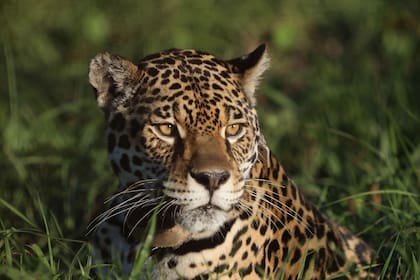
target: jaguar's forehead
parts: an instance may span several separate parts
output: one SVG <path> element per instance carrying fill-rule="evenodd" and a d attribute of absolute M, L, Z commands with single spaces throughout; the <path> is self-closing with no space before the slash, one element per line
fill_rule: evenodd
<path fill-rule="evenodd" d="M 168 49 L 154 54 L 148 55 L 141 60 L 139 64 L 143 66 L 148 64 L 163 65 L 174 65 L 177 61 L 193 65 L 197 65 L 206 64 L 211 66 L 215 66 L 215 64 L 222 65 L 227 67 L 227 64 L 223 61 L 210 54 L 192 49 Z"/>
<path fill-rule="evenodd" d="M 137 64 L 142 73 L 139 82 L 139 87 L 134 97 L 134 105 L 139 113 L 146 113 L 155 118 L 174 118 L 188 126 L 199 128 L 206 122 L 205 128 L 212 129 L 221 125 L 223 119 L 240 119 L 247 115 L 250 108 L 249 104 L 239 82 L 239 77 L 231 65 L 208 54 L 193 50 L 185 50 L 174 49 L 147 56 Z"/>
<path fill-rule="evenodd" d="M 143 71 L 145 78 L 142 82 L 154 86 L 160 80 L 159 86 L 164 86 L 176 80 L 177 84 L 171 84 L 170 89 L 178 89 L 180 83 L 189 84 L 191 86 L 198 85 L 202 86 L 204 90 L 212 90 L 219 91 L 227 87 L 235 88 L 235 96 L 240 89 L 238 78 L 234 68 L 223 60 L 218 59 L 212 55 L 202 52 L 188 49 L 184 50 L 178 49 L 173 49 L 147 56 L 138 63 L 139 68 Z"/>
<path fill-rule="evenodd" d="M 216 122 L 222 118 L 222 113 L 229 116 L 249 116 L 256 103 L 255 92 L 263 73 L 268 67 L 268 58 L 265 51 L 265 45 L 261 45 L 249 54 L 229 60 L 221 60 L 209 54 L 194 50 L 187 50 L 173 49 L 147 56 L 136 64 L 119 56 L 106 53 L 100 53 L 93 58 L 89 67 L 89 82 L 94 88 L 98 105 L 104 112 L 107 119 L 116 114 L 130 115 L 135 112 L 144 116 L 152 114 L 162 117 L 168 117 L 167 114 L 176 113 L 187 116 L 190 124 L 194 125 L 190 118 L 201 121 L 206 120 L 212 120 Z"/>

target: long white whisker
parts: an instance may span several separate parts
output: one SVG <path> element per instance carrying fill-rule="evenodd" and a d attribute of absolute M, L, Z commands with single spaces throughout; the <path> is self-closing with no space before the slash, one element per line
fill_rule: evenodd
<path fill-rule="evenodd" d="M 138 192 L 146 192 L 155 191 L 157 188 L 155 184 L 154 183 L 160 181 L 157 179 L 146 179 L 144 180 L 138 181 L 132 184 L 125 188 L 121 191 L 116 193 L 106 200 L 105 199 L 105 203 L 107 203 L 118 197 L 122 195 L 127 194 Z M 139 187 L 147 185 L 149 185 L 145 188 L 139 188 Z M 149 188 L 152 186 L 154 188 Z"/>
<path fill-rule="evenodd" d="M 286 212 L 289 213 L 287 214 L 293 218 L 295 217 L 292 214 L 292 213 L 296 215 L 296 217 L 300 223 L 301 222 L 310 232 L 311 230 L 308 225 L 305 221 L 302 215 L 301 215 L 295 210 L 288 206 L 283 202 L 278 199 L 277 199 L 273 197 L 269 197 L 275 202 L 276 202 L 290 211 Z M 269 204 L 278 209 L 280 209 L 280 206 L 269 201 L 263 197 L 264 202 L 265 202 Z M 278 197 L 284 197 L 282 196 L 278 195 L 280 196 Z M 273 192 L 272 190 L 271 192 Z"/>
<path fill-rule="evenodd" d="M 281 183 L 270 181 L 272 180 L 258 178 L 254 178 L 252 179 L 247 179 L 245 180 L 245 184 L 251 182 L 251 183 L 254 182 L 262 182 L 270 185 L 271 186 L 279 187 L 282 188 L 286 188 L 287 186 L 281 184 Z"/>
<path fill-rule="evenodd" d="M 174 205 L 175 203 L 174 201 L 171 201 L 167 202 L 165 206 L 160 209 L 159 210 L 158 215 L 162 210 L 162 216 L 166 216 L 166 214 L 170 207 Z"/>
<path fill-rule="evenodd" d="M 288 206 L 283 202 L 271 196 L 270 199 L 279 204 L 273 203 L 274 202 L 268 200 L 262 195 L 260 199 L 260 201 L 265 203 L 269 205 L 287 215 L 293 218 L 297 218 L 297 219 L 305 228 L 306 229 L 313 234 L 312 230 L 308 224 L 299 213 Z M 256 194 L 256 190 L 253 190 L 248 187 L 254 187 L 250 185 L 246 185 L 248 186 L 244 189 L 248 192 L 255 192 Z M 273 191 L 271 190 L 265 190 L 263 191 L 268 191 L 273 193 Z M 280 195 L 279 195 L 279 197 L 285 197 Z M 267 207 L 266 210 L 270 210 Z M 283 226 L 285 226 L 283 222 L 282 221 Z"/>
<path fill-rule="evenodd" d="M 154 199 L 149 198 L 147 195 L 145 196 L 141 194 L 138 194 L 126 200 L 125 200 L 118 204 L 107 210 L 103 213 L 99 215 L 90 223 L 88 227 L 91 228 L 88 232 L 88 234 L 99 227 L 100 224 L 108 220 L 125 212 L 127 213 L 124 221 L 125 223 L 128 213 L 133 209 L 135 209 L 143 205 L 146 205 Z M 155 201 L 162 197 L 154 198 Z"/>
<path fill-rule="evenodd" d="M 239 205 L 241 209 L 247 213 L 247 215 L 251 215 L 253 210 L 252 206 L 247 204 L 247 202 L 243 200 L 239 200 Z"/>
<path fill-rule="evenodd" d="M 152 213 L 157 210 L 157 208 L 161 206 L 161 204 L 159 204 L 157 205 L 147 212 L 140 220 L 135 223 L 133 227 L 130 231 L 128 235 L 129 236 L 131 236 L 135 230 L 138 225 L 147 217 Z"/>
<path fill-rule="evenodd" d="M 265 195 L 261 195 L 260 200 L 264 202 L 281 211 L 286 214 L 288 213 L 285 209 L 281 208 L 280 207 L 280 206 L 269 201 L 263 196 Z M 297 215 L 296 211 L 291 208 L 283 203 L 283 202 L 279 200 L 274 198 L 275 197 L 269 197 L 273 200 L 283 206 L 288 210 L 293 213 L 296 213 Z M 248 186 L 250 185 L 246 186 L 245 190 L 250 193 L 251 192 L 257 194 L 256 190 L 254 190 L 246 187 L 250 187 Z M 266 192 L 270 190 L 264 190 Z"/>
<path fill-rule="evenodd" d="M 141 201 L 142 197 L 141 199 L 142 194 L 138 194 L 128 199 L 124 200 L 116 205 L 105 211 L 101 214 L 96 217 L 90 224 L 96 223 L 97 221 L 102 219 L 107 216 L 111 214 L 122 207 L 126 204 L 131 203 L 132 201 L 140 198 Z"/>
<path fill-rule="evenodd" d="M 96 217 L 89 223 L 88 228 L 91 229 L 87 232 L 89 233 L 93 231 L 92 230 L 96 229 L 99 225 L 105 221 L 110 219 L 110 218 L 114 217 L 116 212 L 118 212 L 117 214 L 118 214 L 120 209 L 125 209 L 122 207 L 130 207 L 124 205 L 130 205 L 135 202 L 123 202 L 125 203 L 121 203 L 105 211 Z"/>
<path fill-rule="evenodd" d="M 139 208 L 140 207 L 148 206 L 153 204 L 157 204 L 155 202 L 160 200 L 163 196 L 158 196 L 160 197 L 153 198 L 143 201 L 135 202 L 130 208 L 130 209 L 125 210 L 127 211 L 124 218 L 123 224 L 126 224 L 128 218 L 131 212 L 132 211 Z"/>
<path fill-rule="evenodd" d="M 299 221 L 301 222 L 305 222 L 301 219 L 304 219 L 297 212 L 280 200 L 275 198 L 271 196 L 271 197 L 269 198 L 278 203 L 282 206 L 283 206 L 288 210 L 291 212 L 288 214 L 291 215 L 290 213 L 294 213 L 295 215 L 299 217 Z M 283 212 L 283 213 L 287 213 L 289 212 L 284 212 L 284 209 L 280 208 L 279 205 L 277 205 L 269 201 L 263 196 L 260 199 Z M 251 185 L 246 185 L 245 189 L 248 191 L 254 191 L 252 192 L 256 191 L 249 188 L 250 187 L 255 187 Z M 266 189 L 263 191 L 274 193 L 272 190 L 268 190 Z M 289 198 L 282 195 L 278 194 L 278 196 L 284 198 Z M 293 217 L 293 216 L 294 215 L 290 216 Z"/>
<path fill-rule="evenodd" d="M 260 213 L 263 217 L 267 218 L 276 229 L 279 230 L 278 226 L 275 224 L 275 220 L 274 222 L 271 217 L 273 217 L 282 224 L 285 229 L 289 231 L 289 230 L 279 218 L 275 216 L 273 212 L 270 209 L 257 207 L 256 209 L 256 213 L 259 215 Z M 244 204 L 248 203 L 250 202 L 242 201 L 241 200 L 242 206 L 248 207 L 249 211 L 253 210 L 251 209 L 253 208 Z M 266 212 L 266 211 L 273 216 L 270 217 Z M 252 212 L 248 212 L 248 214 L 252 214 Z"/>

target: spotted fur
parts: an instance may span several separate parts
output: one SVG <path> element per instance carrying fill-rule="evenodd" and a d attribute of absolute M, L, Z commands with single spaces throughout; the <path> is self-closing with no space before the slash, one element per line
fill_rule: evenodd
<path fill-rule="evenodd" d="M 284 279 L 325 279 L 332 276 L 341 279 L 378 278 L 378 267 L 375 263 L 375 253 L 366 243 L 346 229 L 328 220 L 306 200 L 268 148 L 261 133 L 255 108 L 255 91 L 261 76 L 268 66 L 268 58 L 263 44 L 248 55 L 228 61 L 218 59 L 211 55 L 193 50 L 168 50 L 146 57 L 136 64 L 120 57 L 106 53 L 98 54 L 90 63 L 89 81 L 95 90 L 98 104 L 105 114 L 108 151 L 112 167 L 119 179 L 120 189 L 112 199 L 111 207 L 96 219 L 95 255 L 98 262 L 121 263 L 122 271 L 103 270 L 104 273 L 130 274 L 137 246 L 146 231 L 151 216 L 157 212 L 157 229 L 149 261 L 153 263 L 152 277 L 163 279 L 257 279 L 261 278 Z"/>

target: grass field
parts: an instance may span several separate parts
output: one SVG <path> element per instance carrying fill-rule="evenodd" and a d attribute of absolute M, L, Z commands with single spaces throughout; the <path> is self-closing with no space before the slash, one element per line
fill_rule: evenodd
<path fill-rule="evenodd" d="M 305 194 L 328 216 L 359 234 L 379 252 L 385 260 L 384 279 L 394 279 L 396 272 L 400 272 L 404 279 L 420 279 L 420 22 L 418 1 L 311 1 L 144 1 L 65 1 L 5 0 L 0 3 L 0 78 L 0 279 L 89 279 L 92 266 L 85 230 L 96 208 L 118 186 L 107 160 L 102 117 L 87 81 L 87 67 L 90 59 L 98 52 L 106 50 L 133 59 L 170 47 L 202 49 L 223 58 L 230 58 L 244 54 L 262 42 L 268 43 L 272 65 L 259 91 L 258 106 L 263 131 L 270 146 Z"/>

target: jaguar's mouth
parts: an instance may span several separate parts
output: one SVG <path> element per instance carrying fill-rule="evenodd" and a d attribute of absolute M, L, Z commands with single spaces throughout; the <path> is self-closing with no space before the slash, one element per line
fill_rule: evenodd
<path fill-rule="evenodd" d="M 186 242 L 192 239 L 199 239 L 206 238 L 213 235 L 220 230 L 224 223 L 223 221 L 227 221 L 226 211 L 214 205 L 207 204 L 191 210 L 184 210 L 180 212 L 175 217 L 174 223 L 167 227 L 158 229 L 158 231 L 153 242 L 153 246 L 158 247 L 177 247 Z"/>
<path fill-rule="evenodd" d="M 175 222 L 181 226 L 186 230 L 190 232 L 193 239 L 198 239 L 208 237 L 216 233 L 225 223 L 233 218 L 233 215 L 225 211 L 217 206 L 211 204 L 208 204 L 195 208 L 191 210 L 182 210 L 176 215 Z"/>
<path fill-rule="evenodd" d="M 224 211 L 226 211 L 219 207 L 220 206 L 214 205 L 209 203 L 209 204 L 204 205 L 197 208 L 204 212 L 208 212 L 216 210 Z"/>

